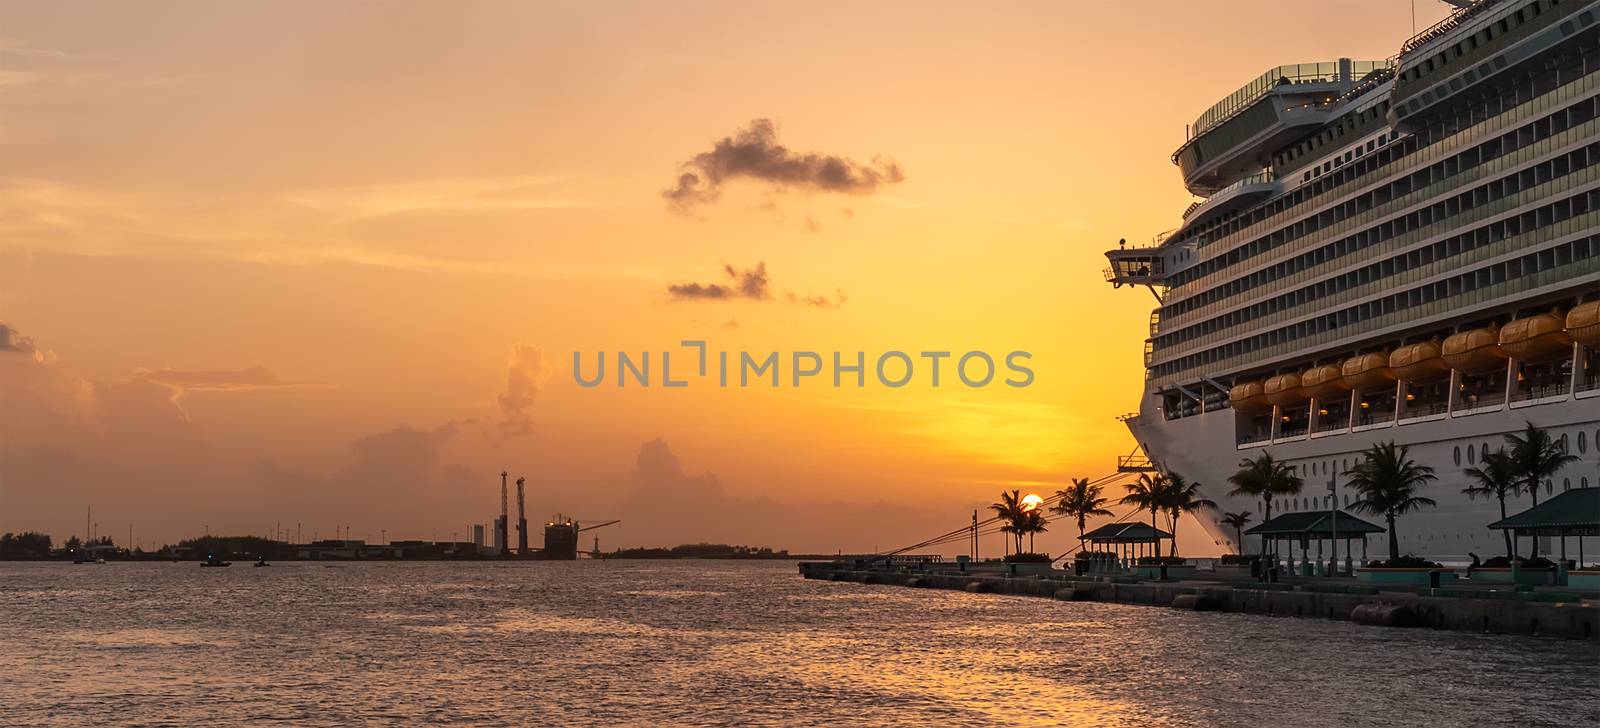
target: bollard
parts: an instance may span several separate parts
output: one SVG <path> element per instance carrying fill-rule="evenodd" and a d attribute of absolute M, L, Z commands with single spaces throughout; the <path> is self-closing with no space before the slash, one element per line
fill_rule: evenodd
<path fill-rule="evenodd" d="M 1160 570 L 1159 572 L 1160 574 L 1159 579 L 1162 581 L 1168 581 L 1168 566 L 1165 562 L 1161 562 L 1159 566 Z"/>
<path fill-rule="evenodd" d="M 1441 574 L 1440 570 L 1433 569 L 1428 572 L 1429 585 L 1430 589 L 1440 589 Z"/>

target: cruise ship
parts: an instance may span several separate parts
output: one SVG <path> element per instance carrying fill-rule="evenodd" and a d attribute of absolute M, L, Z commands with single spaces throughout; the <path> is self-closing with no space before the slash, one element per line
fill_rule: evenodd
<path fill-rule="evenodd" d="M 1227 480 L 1242 460 L 1266 452 L 1294 466 L 1306 485 L 1300 495 L 1274 500 L 1273 514 L 1348 506 L 1356 497 L 1342 473 L 1374 442 L 1396 441 L 1440 476 L 1425 492 L 1439 504 L 1399 519 L 1400 551 L 1451 561 L 1503 553 L 1503 540 L 1486 526 L 1500 517 L 1498 503 L 1462 496 L 1465 470 L 1529 421 L 1546 429 L 1580 459 L 1544 484 L 1542 495 L 1600 485 L 1600 3 L 1577 0 L 1462 0 L 1452 15 L 1404 43 L 1394 58 L 1303 63 L 1272 68 L 1200 113 L 1172 158 L 1195 197 L 1178 227 L 1145 245 L 1108 250 L 1107 281 L 1155 294 L 1144 353 L 1146 376 L 1138 412 L 1124 417 L 1140 448 L 1120 466 L 1181 473 L 1221 507 L 1198 519 L 1222 552 L 1255 550 L 1254 537 L 1239 545 L 1220 512 L 1250 510 L 1261 521 L 1261 503 L 1229 496 Z M 1371 536 L 1372 558 L 1382 557 L 1387 536 Z M 1531 505 L 1525 495 L 1507 504 L 1512 514 Z"/>

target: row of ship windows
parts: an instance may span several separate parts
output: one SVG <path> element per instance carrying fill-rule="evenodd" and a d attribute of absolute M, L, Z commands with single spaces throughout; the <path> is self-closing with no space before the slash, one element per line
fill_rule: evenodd
<path fill-rule="evenodd" d="M 1293 281 L 1292 277 L 1378 244 L 1391 240 L 1466 211 L 1472 211 L 1489 202 L 1510 200 L 1512 195 L 1600 162 L 1600 146 L 1591 145 L 1465 191 L 1407 215 L 1400 216 L 1328 242 L 1258 271 L 1229 281 L 1163 308 L 1164 319 L 1175 320 L 1190 312 L 1204 309 L 1247 292 L 1257 291 L 1276 283 L 1281 287 L 1283 281 Z"/>
<path fill-rule="evenodd" d="M 1398 132 L 1389 132 L 1379 137 L 1366 141 L 1364 146 L 1358 144 L 1352 149 L 1344 152 L 1342 157 L 1335 157 L 1303 173 L 1302 182 L 1312 180 L 1361 158 L 1365 154 L 1372 153 L 1380 145 L 1395 141 L 1399 136 Z"/>
<path fill-rule="evenodd" d="M 1240 325 L 1258 321 L 1265 316 L 1324 301 L 1343 292 L 1377 282 L 1517 236 L 1543 229 L 1600 208 L 1600 190 L 1590 190 L 1454 236 L 1275 297 L 1157 337 L 1156 350 L 1232 329 Z M 1397 220 L 1393 230 L 1397 233 L 1436 222 L 1433 217 L 1438 208 L 1444 208 L 1445 218 L 1455 214 L 1463 207 L 1470 209 L 1480 197 L 1469 193 Z M 1583 167 L 1600 162 L 1600 141 L 1546 165 L 1571 165 L 1573 156 L 1587 157 L 1581 163 Z M 1377 236 L 1360 236 L 1345 250 L 1346 254 L 1375 244 L 1384 238 Z"/>
<path fill-rule="evenodd" d="M 1260 257 L 1279 247 L 1421 188 L 1475 168 L 1600 116 L 1600 97 L 1590 97 L 1379 187 L 1229 251 L 1174 273 L 1168 279 L 1168 285 L 1176 289 L 1196 279 Z M 1208 289 L 1173 303 L 1168 309 L 1169 317 L 1227 297 L 1284 274 L 1280 268 L 1295 261 L 1286 261 L 1275 266 Z M 1389 157 L 1414 151 L 1412 142 L 1389 147 L 1397 152 L 1382 149 L 1346 169 L 1365 175 L 1391 161 Z M 1332 246 L 1325 246 L 1297 258 L 1306 259 Z"/>
<path fill-rule="evenodd" d="M 1335 144 L 1346 137 L 1363 133 L 1369 128 L 1385 124 L 1384 115 L 1388 108 L 1389 102 L 1385 100 L 1371 107 L 1345 115 L 1317 134 L 1274 157 L 1275 167 L 1282 167 L 1295 160 L 1305 156 L 1321 153 L 1324 148 Z M 1398 132 L 1390 132 L 1381 139 L 1367 142 L 1364 150 L 1370 154 L 1379 143 L 1391 141 L 1399 137 Z M 1360 156 L 1360 147 L 1347 153 L 1342 161 L 1348 163 L 1354 156 Z M 1325 173 L 1339 162 L 1328 162 L 1318 169 L 1317 174 Z M 1304 179 L 1312 178 L 1312 172 L 1306 172 Z"/>
<path fill-rule="evenodd" d="M 1252 353 L 1265 347 L 1292 342 L 1311 335 L 1330 331 L 1354 324 L 1371 324 L 1376 317 L 1422 307 L 1482 288 L 1527 279 L 1531 281 L 1544 272 L 1566 268 L 1575 263 L 1584 263 L 1592 273 L 1600 256 L 1600 235 L 1592 235 L 1568 243 L 1484 267 L 1442 280 L 1395 293 L 1354 306 L 1259 334 L 1151 367 L 1152 376 L 1160 377 L 1217 362 L 1225 358 Z"/>
<path fill-rule="evenodd" d="M 1600 74 L 1586 72 L 1581 78 L 1570 80 L 1578 68 L 1565 72 L 1569 82 L 1554 88 L 1554 78 L 1532 90 L 1543 92 L 1544 85 L 1551 85 L 1553 90 L 1502 110 L 1498 101 L 1482 102 L 1458 110 L 1455 116 L 1436 117 L 1430 126 L 1394 146 L 1423 147 L 1394 162 L 1373 168 L 1370 173 L 1330 187 L 1319 182 L 1311 185 L 1323 189 L 1303 204 L 1306 210 L 1350 194 L 1355 187 L 1370 187 L 1374 181 L 1391 178 L 1400 167 L 1415 169 L 1435 160 L 1443 160 L 1479 144 L 1482 139 L 1542 118 L 1553 111 L 1568 109 L 1576 100 L 1590 98 L 1600 86 Z M 1502 155 L 1492 164 L 1481 164 L 1476 170 L 1407 194 L 1413 200 L 1420 200 L 1528 162 L 1577 139 L 1591 136 L 1597 123 L 1592 120 L 1555 137 Z M 1203 295 L 1222 285 L 1237 282 L 1237 274 L 1230 279 L 1228 267 L 1191 280 L 1173 296 L 1165 297 L 1175 307 L 1189 298 L 1180 294 Z M 1402 208 L 1409 201 L 1404 197 L 1348 220 L 1338 226 L 1352 230 L 1375 222 L 1391 212 Z M 1272 223 L 1289 214 L 1302 214 L 1299 208 L 1283 215 L 1252 223 L 1231 240 L 1247 235 L 1251 241 L 1274 230 Z M 1325 244 L 1325 236 L 1313 235 L 1286 243 L 1294 251 Z M 1373 157 L 1334 174 L 1341 181 L 1355 168 L 1367 169 Z M 1219 302 L 1213 298 L 1210 303 L 1202 303 L 1199 310 L 1219 308 Z M 1600 58 L 1583 58 L 1584 62 L 1600 67 Z M 1459 130 L 1471 127 L 1475 133 L 1457 134 Z M 1273 284 L 1281 288 L 1287 281 L 1278 278 Z M 1245 214 L 1257 218 L 1261 207 Z M 1440 143 L 1428 145 L 1426 139 L 1440 139 Z"/>
<path fill-rule="evenodd" d="M 1476 453 L 1490 454 L 1489 443 L 1485 442 L 1475 451 L 1473 444 L 1468 444 L 1466 450 L 1466 464 L 1470 466 L 1476 464 Z M 1577 434 L 1576 442 L 1578 455 L 1587 454 L 1587 432 L 1579 430 Z M 1455 465 L 1459 466 L 1463 464 L 1462 449 L 1459 445 L 1453 448 L 1453 458 Z M 1569 451 L 1569 442 L 1568 435 L 1564 433 L 1556 440 L 1564 453 Z M 1600 431 L 1596 431 L 1596 442 L 1600 444 Z M 1587 481 L 1585 477 L 1582 487 L 1587 487 Z"/>
<path fill-rule="evenodd" d="M 1526 21 L 1539 16 L 1545 9 L 1552 8 L 1560 4 L 1560 0 L 1538 0 L 1495 23 L 1489 24 L 1477 32 L 1424 61 L 1408 64 L 1408 68 L 1401 74 L 1403 79 L 1414 80 L 1435 70 L 1443 68 L 1455 60 L 1522 25 Z"/>

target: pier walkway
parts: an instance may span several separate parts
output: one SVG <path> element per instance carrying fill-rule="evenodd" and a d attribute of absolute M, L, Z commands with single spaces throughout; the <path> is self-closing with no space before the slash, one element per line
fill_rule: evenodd
<path fill-rule="evenodd" d="M 1452 585 L 1447 588 L 1366 585 L 1349 578 L 1294 578 L 1275 583 L 1223 578 L 1200 578 L 1161 581 L 1121 576 L 1077 576 L 1060 571 L 1031 575 L 1007 576 L 998 568 L 977 565 L 963 572 L 948 564 L 867 568 L 852 562 L 802 562 L 798 567 L 803 578 L 1052 598 L 1067 601 L 1092 601 L 1187 609 L 1357 621 L 1367 624 L 1600 640 L 1600 594 L 1551 589 L 1518 590 L 1509 585 Z"/>

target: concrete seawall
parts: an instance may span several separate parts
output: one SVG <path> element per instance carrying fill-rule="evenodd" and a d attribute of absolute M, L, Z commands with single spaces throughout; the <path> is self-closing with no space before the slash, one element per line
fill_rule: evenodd
<path fill-rule="evenodd" d="M 802 577 L 814 579 L 1052 598 L 1068 601 L 1092 601 L 1188 609 L 1344 620 L 1398 627 L 1424 627 L 1461 631 L 1568 637 L 1576 639 L 1600 639 L 1600 608 L 1591 601 L 1540 601 L 1511 594 L 1473 594 L 1457 589 L 1421 590 L 1417 593 L 1403 592 L 1353 593 L 1330 586 L 1244 583 L 1232 585 L 1197 581 L 1142 582 L 1129 579 L 1059 575 L 1005 577 L 996 574 L 854 569 L 851 565 L 829 562 L 806 562 L 798 565 Z"/>

